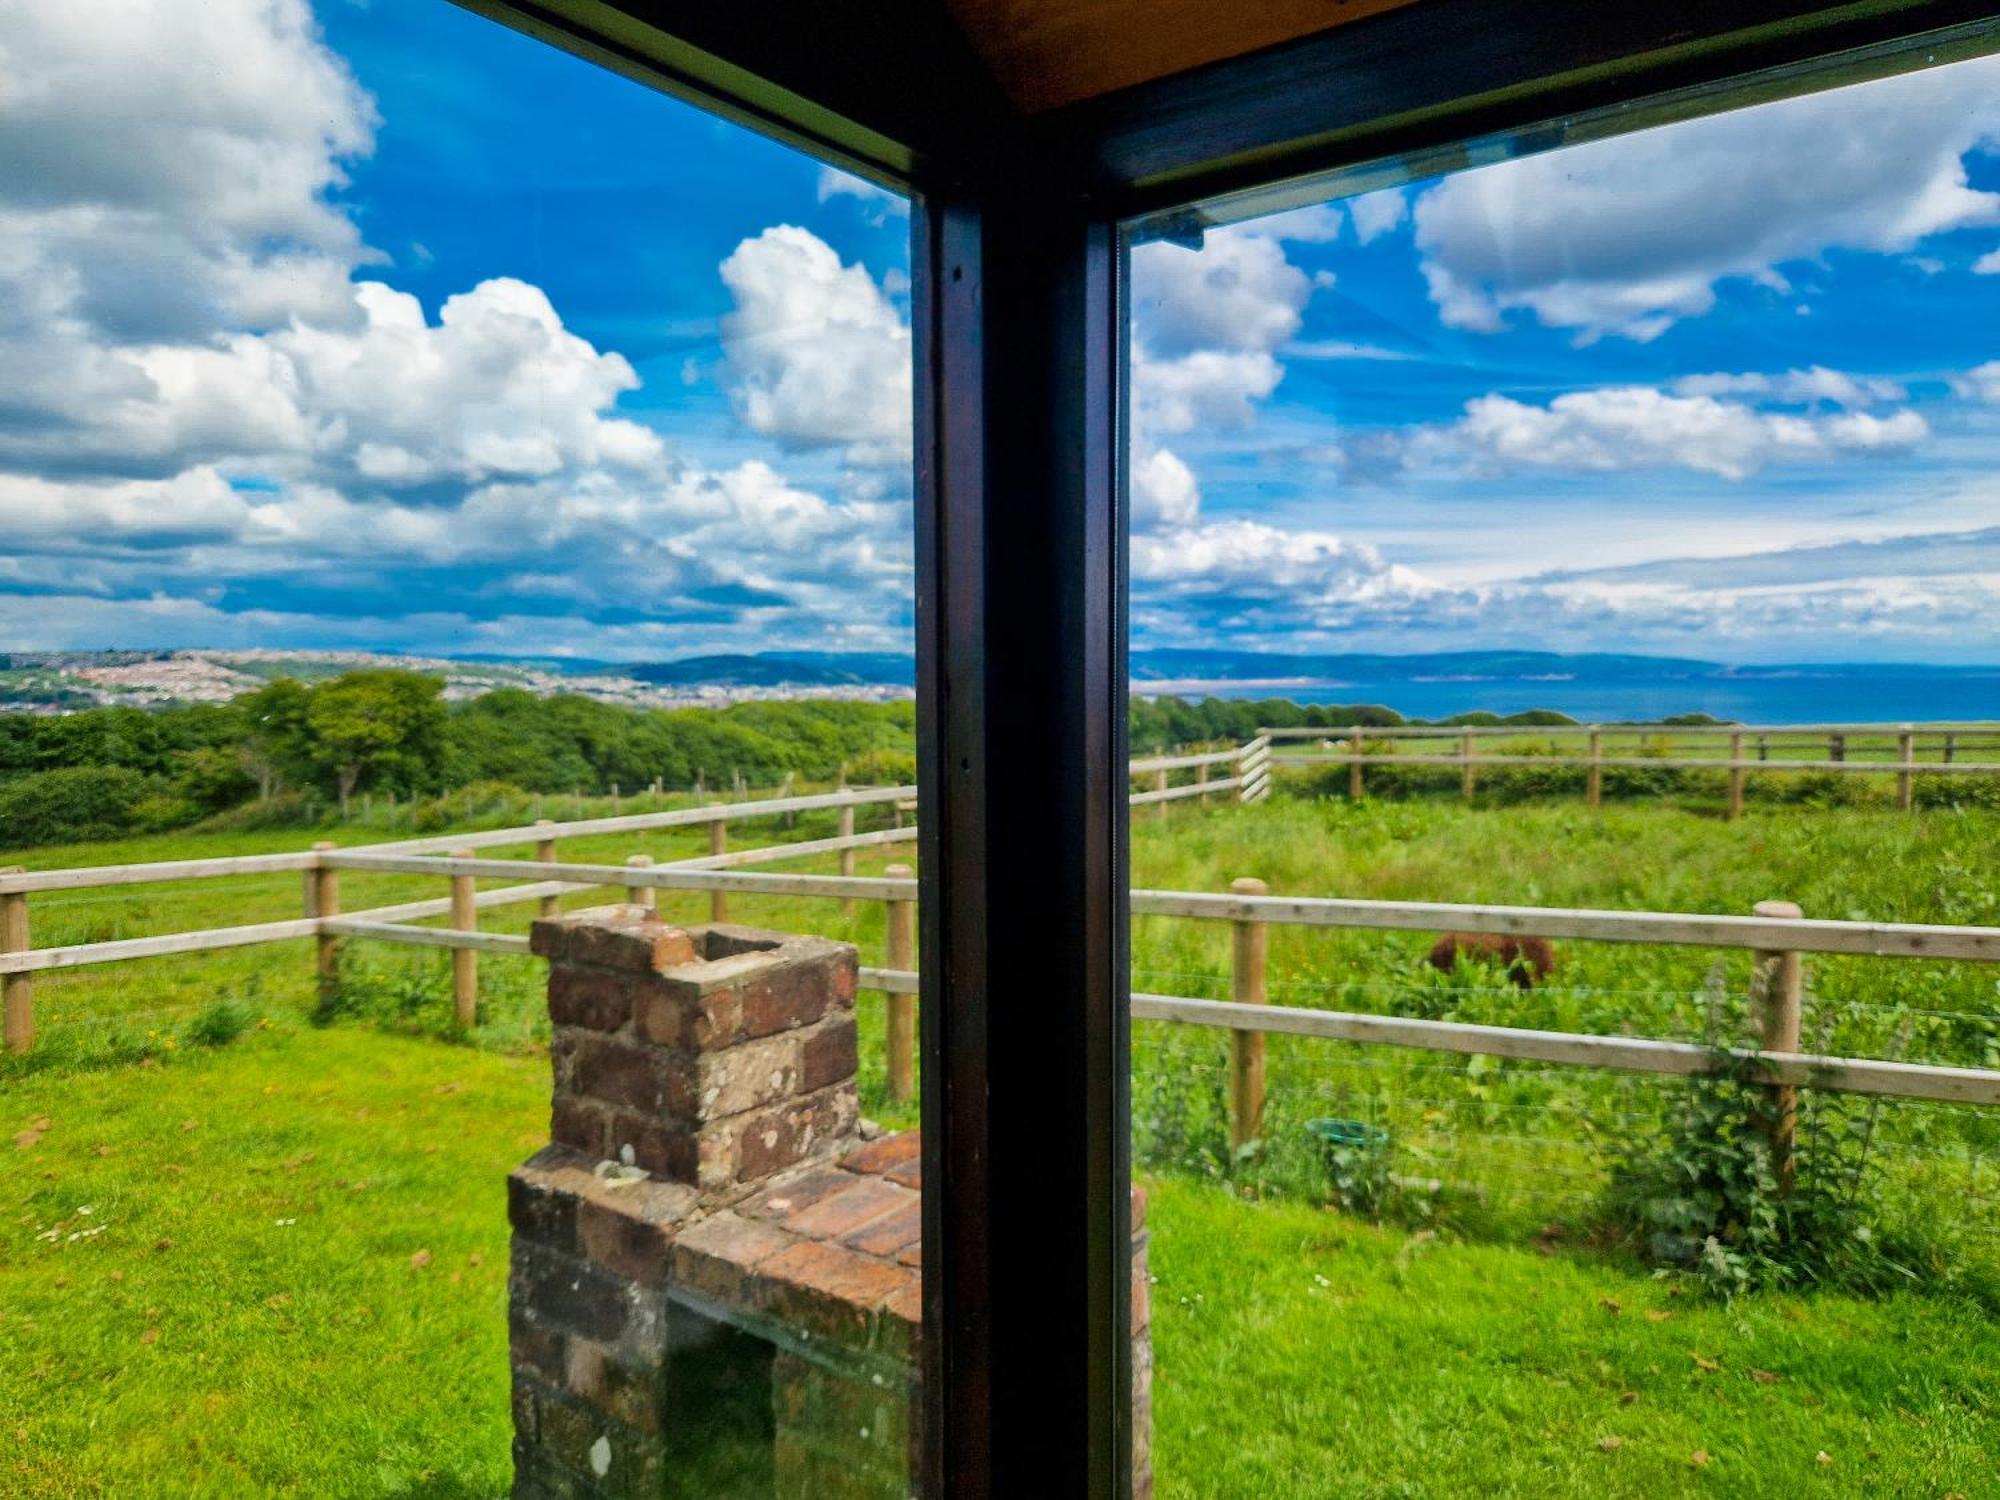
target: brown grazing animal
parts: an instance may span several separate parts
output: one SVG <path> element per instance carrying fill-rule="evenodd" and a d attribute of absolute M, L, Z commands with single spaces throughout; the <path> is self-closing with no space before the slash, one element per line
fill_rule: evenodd
<path fill-rule="evenodd" d="M 1453 973 L 1460 961 L 1468 963 L 1488 962 L 1502 964 L 1517 987 L 1529 989 L 1556 969 L 1556 956 L 1552 944 L 1543 937 L 1476 933 L 1448 933 L 1439 938 L 1426 959 L 1431 966 L 1446 974 Z"/>

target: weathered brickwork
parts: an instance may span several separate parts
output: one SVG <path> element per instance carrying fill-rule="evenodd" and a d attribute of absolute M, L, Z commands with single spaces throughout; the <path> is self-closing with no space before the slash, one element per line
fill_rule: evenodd
<path fill-rule="evenodd" d="M 912 1494 L 921 1304 L 921 1147 L 916 1133 L 858 1140 L 853 948 L 724 925 L 677 931 L 639 907 L 607 907 L 535 923 L 531 946 L 551 961 L 552 1142 L 510 1176 L 508 1202 L 513 1237 L 510 1301 L 517 1500 L 589 1500 L 700 1495 L 710 1500 L 904 1500 Z M 1150 1359 L 1143 1195 L 1133 1203 L 1135 1493 L 1150 1495 Z"/>

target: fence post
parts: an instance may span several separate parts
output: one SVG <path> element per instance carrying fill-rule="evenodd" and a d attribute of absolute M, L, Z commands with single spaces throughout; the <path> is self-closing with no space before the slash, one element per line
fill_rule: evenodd
<path fill-rule="evenodd" d="M 1794 950 L 1759 951 L 1753 957 L 1751 996 L 1753 1013 L 1759 1027 L 1761 1049 L 1774 1052 L 1797 1052 L 1800 1043 L 1803 982 L 1802 955 Z M 1765 1129 L 1770 1145 L 1773 1169 L 1781 1196 L 1790 1194 L 1795 1180 L 1797 1087 L 1778 1083 L 1770 1087 L 1771 1106 Z M 1756 903 L 1754 914 L 1762 918 L 1795 919 L 1803 915 L 1801 908 L 1793 902 L 1774 900 Z"/>
<path fill-rule="evenodd" d="M 719 816 L 710 822 L 710 855 L 718 856 L 727 852 L 728 844 L 727 821 Z M 729 921 L 727 892 L 718 889 L 710 892 L 710 921 L 715 924 Z M 719 809 L 724 805 L 720 802 L 711 802 L 710 807 Z"/>
<path fill-rule="evenodd" d="M 538 862 L 549 864 L 555 863 L 557 857 L 556 840 L 552 837 L 544 837 L 537 840 L 535 847 L 535 857 Z M 538 906 L 539 915 L 545 919 L 558 914 L 560 898 L 554 894 L 541 897 Z M 554 826 L 551 819 L 537 818 L 536 828 L 545 828 Z"/>
<path fill-rule="evenodd" d="M 1155 770 L 1153 781 L 1153 790 L 1163 793 L 1168 789 L 1169 780 L 1168 772 L 1164 769 Z M 1165 799 L 1155 803 L 1155 817 L 1163 821 L 1168 815 L 1168 807 Z"/>
<path fill-rule="evenodd" d="M 1957 735 L 1953 733 L 1947 733 L 1944 738 L 1942 756 L 1943 763 L 1949 764 L 1954 761 L 1957 744 Z"/>
<path fill-rule="evenodd" d="M 475 1022 L 477 1007 L 477 953 L 469 948 L 453 948 L 452 953 L 453 987 L 455 1014 L 459 1025 L 469 1027 Z M 453 874 L 450 878 L 451 926 L 455 931 L 471 932 L 477 929 L 476 886 L 474 876 Z M 451 851 L 450 858 L 469 859 L 476 856 L 471 848 Z"/>
<path fill-rule="evenodd" d="M 325 918 L 338 916 L 340 911 L 339 871 L 320 862 L 312 869 L 308 915 Z M 318 992 L 322 1000 L 331 1000 L 337 991 L 339 982 L 339 943 L 337 937 L 322 933 L 316 940 L 316 979 Z M 321 855 L 338 847 L 332 841 L 317 841 L 313 846 L 314 852 Z"/>
<path fill-rule="evenodd" d="M 1729 801 L 1728 817 L 1731 821 L 1741 818 L 1744 808 L 1745 773 L 1743 767 L 1743 735 L 1739 732 L 1732 732 L 1730 742 Z"/>
<path fill-rule="evenodd" d="M 1359 726 L 1355 726 L 1349 737 L 1350 753 L 1354 757 L 1350 762 L 1349 792 L 1350 800 L 1358 802 L 1362 798 L 1364 790 L 1364 777 L 1362 761 L 1364 739 Z"/>
<path fill-rule="evenodd" d="M 1209 780 L 1209 767 L 1205 761 L 1196 767 L 1196 781 L 1197 785 L 1205 788 Z M 1207 808 L 1209 804 L 1209 793 L 1204 789 L 1198 796 L 1198 805 L 1202 808 Z"/>
<path fill-rule="evenodd" d="M 1261 1134 L 1265 1097 L 1265 1036 L 1260 1032 L 1237 1029 L 1231 1032 L 1231 1148 L 1238 1149 Z M 1233 919 L 1232 1000 L 1240 1004 L 1267 1004 L 1267 928 L 1262 922 Z M 1231 892 L 1244 896 L 1266 895 L 1268 885 L 1261 879 L 1246 877 L 1232 880 Z"/>
<path fill-rule="evenodd" d="M 1462 769 L 1462 792 L 1464 800 L 1469 804 L 1474 799 L 1476 780 L 1476 770 L 1472 760 L 1474 752 L 1474 734 L 1469 730 L 1462 735 L 1461 757 L 1463 762 Z"/>
<path fill-rule="evenodd" d="M 1757 738 L 1757 759 L 1761 762 L 1767 761 L 1769 756 L 1768 734 L 1759 734 Z"/>
<path fill-rule="evenodd" d="M 4 992 L 4 1041 L 9 1051 L 19 1054 L 31 1050 L 34 1039 L 34 1022 L 32 1004 L 32 977 L 28 972 L 6 974 L 0 981 L 0 992 Z M 23 892 L 0 895 L 0 952 L 12 953 L 27 952 L 30 947 L 28 896 Z M 0 874 L 24 874 L 23 867 L 15 866 L 0 870 Z"/>
<path fill-rule="evenodd" d="M 916 1048 L 917 996 L 893 993 L 887 996 L 888 1007 L 887 1046 L 888 1095 L 893 1101 L 908 1101 L 914 1094 L 914 1061 Z M 909 972 L 916 968 L 915 920 L 917 904 L 912 900 L 892 900 L 886 903 L 886 961 L 889 969 Z M 890 879 L 911 879 L 915 872 L 911 865 L 888 865 L 883 874 Z"/>
<path fill-rule="evenodd" d="M 1602 764 L 1602 748 L 1603 738 L 1601 729 L 1592 728 L 1589 733 L 1588 751 L 1590 760 L 1587 775 L 1587 806 L 1597 808 L 1601 806 L 1603 777 Z"/>
<path fill-rule="evenodd" d="M 1913 792 L 1914 777 L 1910 770 L 1904 769 L 1898 772 L 1897 788 L 1899 807 L 1906 812 L 1912 810 L 1914 805 Z M 1905 725 L 1900 731 L 1897 738 L 1899 764 L 1907 768 L 1914 762 L 1914 734 L 1911 726 Z"/>
<path fill-rule="evenodd" d="M 1846 735 L 1837 733 L 1829 735 L 1829 761 L 1839 763 L 1846 761 Z"/>
<path fill-rule="evenodd" d="M 850 839 L 855 835 L 856 810 L 851 804 L 840 809 L 838 826 L 839 836 L 843 839 Z M 854 877 L 856 870 L 856 858 L 854 848 L 844 848 L 839 851 L 838 872 L 843 877 Z M 850 918 L 856 914 L 856 901 L 852 897 L 841 900 L 842 915 Z"/>
<path fill-rule="evenodd" d="M 625 887 L 626 904 L 653 910 L 657 909 L 657 892 L 655 888 L 647 885 L 629 885 Z M 650 855 L 636 854 L 624 861 L 629 868 L 642 869 L 651 867 L 654 862 Z"/>

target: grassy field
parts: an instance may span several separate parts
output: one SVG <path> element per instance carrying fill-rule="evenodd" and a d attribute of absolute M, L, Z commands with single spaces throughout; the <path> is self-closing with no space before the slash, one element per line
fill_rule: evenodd
<path fill-rule="evenodd" d="M 1221 1037 L 1149 1025 L 1137 1037 L 1136 1144 L 1152 1185 L 1162 1495 L 1999 1495 L 2000 1406 L 1981 1377 L 2000 1359 L 2000 1320 L 1970 1293 L 1754 1295 L 1726 1305 L 1678 1290 L 1588 1232 L 1608 1145 L 1658 1116 L 1672 1086 L 1599 1074 L 1324 1045 L 1273 1045 L 1270 1156 L 1238 1163 L 1220 1145 Z M 489 1496 L 507 1485 L 504 1173 L 544 1137 L 547 1083 L 533 961 L 486 959 L 480 1024 L 467 1036 L 452 1029 L 442 955 L 353 945 L 347 1011 L 314 1026 L 309 945 L 293 944 L 39 978 L 45 1048 L 0 1067 L 0 1186 L 0 1416 L 0 1494 Z M 1757 812 L 1734 826 L 1674 805 L 1510 807 L 1277 799 L 1258 808 L 1175 813 L 1135 824 L 1135 880 L 1152 888 L 1215 889 L 1255 874 L 1279 891 L 1735 912 L 1780 895 L 1819 915 L 2000 923 L 1993 813 Z M 1555 984 L 1526 996 L 1479 974 L 1443 979 L 1422 969 L 1420 936 L 1273 932 L 1278 1002 L 1699 1037 L 1744 964 L 1691 950 L 1569 946 Z M 2000 992 L 1977 966 L 1815 959 L 1807 1024 L 1839 1048 L 1934 1061 L 1993 1063 Z M 1995 1126 L 1972 1111 L 1895 1105 L 1878 1122 L 1895 1205 L 1922 1220 L 1936 1253 L 1981 1266 L 1998 1227 Z M 296 876 L 37 897 L 36 942 L 69 942 L 294 915 Z M 1398 1173 L 1436 1183 L 1370 1222 L 1301 1197 L 1299 1127 L 1315 1114 L 1370 1119 L 1390 1130 Z M 1227 934 L 1218 925 L 1146 920 L 1135 931 L 1135 980 L 1148 990 L 1226 996 Z M 0 862 L 47 866 L 301 847 L 299 832 L 207 834 L 0 856 Z M 880 954 L 880 908 L 738 898 L 738 919 L 847 936 Z M 695 854 L 699 835 L 566 842 L 564 857 Z M 437 894 L 437 881 L 347 876 L 345 906 Z M 864 1094 L 873 1113 L 897 1120 L 881 1096 L 879 1000 L 864 997 Z M 780 837 L 823 836 L 832 820 L 803 817 Z M 864 871 L 901 856 L 865 850 Z"/>

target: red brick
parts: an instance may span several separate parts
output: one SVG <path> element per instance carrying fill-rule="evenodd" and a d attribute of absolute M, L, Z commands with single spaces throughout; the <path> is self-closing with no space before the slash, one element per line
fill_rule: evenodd
<path fill-rule="evenodd" d="M 575 1059 L 575 1092 L 611 1105 L 645 1115 L 658 1115 L 665 1102 L 665 1090 L 656 1065 L 656 1055 L 652 1050 L 587 1036 L 578 1042 Z"/>
<path fill-rule="evenodd" d="M 547 992 L 551 1022 L 558 1026 L 575 1026 L 603 1032 L 617 1031 L 631 1016 L 632 1003 L 631 980 L 616 973 L 576 968 L 565 964 L 552 966 Z"/>
<path fill-rule="evenodd" d="M 578 1240 L 583 1253 L 598 1266 L 635 1282 L 654 1286 L 665 1279 L 669 1252 L 673 1239 L 673 1224 L 656 1222 L 611 1204 L 586 1200 L 578 1205 L 576 1216 Z"/>
<path fill-rule="evenodd" d="M 509 1328 L 510 1365 L 515 1368 L 532 1370 L 558 1383 L 565 1379 L 567 1351 L 565 1333 L 533 1317 L 522 1307 L 510 1307 Z"/>
<path fill-rule="evenodd" d="M 575 1149 L 594 1162 L 606 1157 L 606 1112 L 596 1102 L 570 1095 L 558 1095 L 553 1102 L 551 1118 L 551 1137 L 554 1142 Z"/>
<path fill-rule="evenodd" d="M 737 1127 L 737 1178 L 746 1184 L 798 1163 L 824 1147 L 834 1145 L 851 1129 L 858 1115 L 858 1102 L 852 1085 L 838 1085 L 742 1118 Z"/>
<path fill-rule="evenodd" d="M 906 1280 L 882 1303 L 878 1327 L 878 1349 L 905 1358 L 920 1348 L 923 1317 L 922 1279 L 914 1273 L 906 1273 Z"/>
<path fill-rule="evenodd" d="M 800 1051 L 801 1068 L 798 1088 L 803 1092 L 810 1092 L 831 1084 L 854 1079 L 858 1070 L 858 1040 L 856 1023 L 851 1014 L 824 1021 L 805 1036 Z"/>
<path fill-rule="evenodd" d="M 806 1026 L 821 1019 L 834 996 L 831 989 L 832 977 L 821 963 L 799 961 L 769 973 L 759 974 L 741 987 L 741 1031 L 746 1040 Z"/>
<path fill-rule="evenodd" d="M 919 1161 L 921 1153 L 921 1132 L 906 1131 L 881 1137 L 847 1154 L 840 1164 L 852 1172 L 884 1174 L 893 1168 Z"/>
<path fill-rule="evenodd" d="M 859 1344 L 868 1336 L 874 1310 L 907 1282 L 908 1271 L 838 1246 L 803 1240 L 778 1253 L 757 1267 L 765 1307 L 775 1317 L 810 1334 Z"/>
<path fill-rule="evenodd" d="M 837 1238 L 849 1235 L 902 1208 L 915 1206 L 917 1196 L 880 1178 L 857 1177 L 850 1187 L 794 1212 L 781 1221 L 781 1227 L 795 1233 L 816 1238 Z"/>
<path fill-rule="evenodd" d="M 753 1275 L 759 1265 L 794 1243 L 793 1237 L 767 1224 L 724 1211 L 688 1228 L 678 1237 L 671 1254 L 675 1283 L 727 1306 L 742 1307 L 751 1303 Z"/>
<path fill-rule="evenodd" d="M 1133 1184 L 1130 1189 L 1131 1205 L 1130 1228 L 1135 1234 L 1145 1227 L 1148 1197 L 1146 1188 L 1138 1184 Z"/>
<path fill-rule="evenodd" d="M 835 1004 L 841 1008 L 852 1009 L 858 988 L 858 955 L 851 949 L 834 965 L 832 998 Z"/>
<path fill-rule="evenodd" d="M 921 1236 L 921 1202 L 917 1195 L 904 1189 L 895 1189 L 907 1201 L 887 1215 L 843 1237 L 843 1243 L 868 1254 L 891 1257 L 917 1243 Z"/>
<path fill-rule="evenodd" d="M 661 1428 L 661 1376 L 658 1370 L 648 1373 L 631 1370 L 617 1361 L 605 1347 L 583 1339 L 571 1340 L 567 1355 L 564 1384 L 569 1393 L 580 1400 L 642 1432 L 657 1434 Z"/>
<path fill-rule="evenodd" d="M 607 1342 L 615 1341 L 625 1328 L 628 1310 L 622 1282 L 601 1269 L 570 1257 L 523 1252 L 517 1243 L 510 1275 L 510 1299 L 521 1303 L 540 1320 L 570 1332 Z"/>
<path fill-rule="evenodd" d="M 897 1253 L 896 1258 L 898 1264 L 914 1268 L 920 1268 L 922 1262 L 921 1239 Z"/>
<path fill-rule="evenodd" d="M 656 977 L 632 979 L 635 1031 L 646 1041 L 679 1051 L 693 1050 L 698 1001 L 681 987 Z"/>
<path fill-rule="evenodd" d="M 569 961 L 637 973 L 656 973 L 698 962 L 698 956 L 686 931 L 668 926 L 636 907 L 597 908 L 574 916 L 568 951 Z"/>
<path fill-rule="evenodd" d="M 666 1085 L 665 1109 L 672 1117 L 692 1127 L 785 1100 L 812 1090 L 801 1084 L 800 1044 L 796 1036 L 780 1035 L 710 1052 L 668 1055 L 660 1064 Z"/>
<path fill-rule="evenodd" d="M 829 1166 L 809 1169 L 783 1179 L 749 1198 L 737 1207 L 737 1213 L 760 1218 L 782 1218 L 853 1185 L 856 1180 L 855 1175 L 839 1168 Z"/>
<path fill-rule="evenodd" d="M 571 1399 L 547 1395 L 539 1401 L 539 1441 L 546 1452 L 576 1476 L 595 1474 L 590 1452 L 602 1438 L 610 1448 L 608 1470 L 585 1491 L 568 1491 L 603 1496 L 622 1496 L 661 1493 L 664 1482 L 662 1445 L 649 1435 L 632 1430 Z"/>
<path fill-rule="evenodd" d="M 509 1175 L 507 1190 L 509 1224 L 515 1232 L 548 1248 L 570 1254 L 575 1248 L 575 1194 L 562 1179 L 565 1174 L 544 1164 L 547 1159 L 562 1160 L 547 1149 Z"/>

